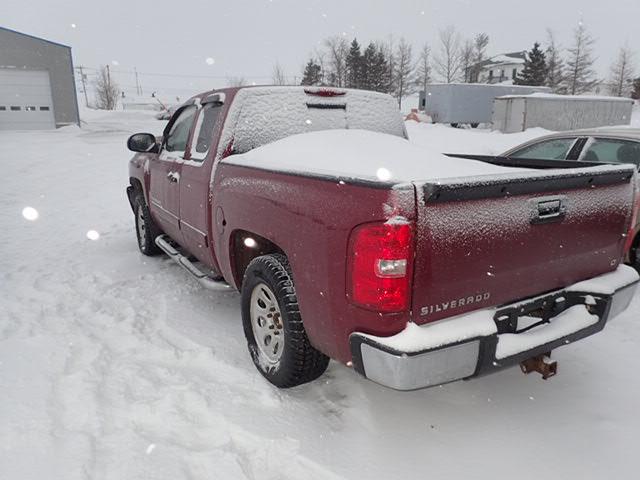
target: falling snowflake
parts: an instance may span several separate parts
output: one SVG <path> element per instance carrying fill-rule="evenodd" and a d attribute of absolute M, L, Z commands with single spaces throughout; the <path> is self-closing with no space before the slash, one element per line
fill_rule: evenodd
<path fill-rule="evenodd" d="M 38 219 L 39 218 L 39 214 L 37 210 L 35 208 L 31 207 L 26 207 L 22 210 L 22 214 L 25 219 L 30 221 L 34 221 Z"/>
<path fill-rule="evenodd" d="M 387 169 L 383 167 L 381 168 L 380 168 L 376 171 L 376 175 L 379 180 L 384 181 L 389 180 L 391 177 L 391 172 Z"/>
<path fill-rule="evenodd" d="M 95 230 L 89 230 L 88 232 L 87 230 L 86 236 L 89 240 L 96 241 L 100 238 L 100 233 Z"/>

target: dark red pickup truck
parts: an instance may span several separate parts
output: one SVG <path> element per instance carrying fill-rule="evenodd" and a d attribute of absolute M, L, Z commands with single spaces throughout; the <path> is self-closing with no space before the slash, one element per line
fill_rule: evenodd
<path fill-rule="evenodd" d="M 176 111 L 159 140 L 152 134 L 133 134 L 127 145 L 137 153 L 130 162 L 128 196 L 135 215 L 139 248 L 146 256 L 164 251 L 209 289 L 240 289 L 244 329 L 254 365 L 273 385 L 289 387 L 313 380 L 325 371 L 330 357 L 348 365 L 371 380 L 398 389 L 409 390 L 476 376 L 515 364 L 550 375 L 553 369 L 542 357 L 556 348 L 600 331 L 606 322 L 629 306 L 639 278 L 634 270 L 621 264 L 626 233 L 631 224 L 635 169 L 630 165 L 560 168 L 536 161 L 514 164 L 499 158 L 451 158 L 410 144 L 403 122 L 392 97 L 364 91 L 293 87 L 249 87 L 206 92 L 191 99 Z"/>

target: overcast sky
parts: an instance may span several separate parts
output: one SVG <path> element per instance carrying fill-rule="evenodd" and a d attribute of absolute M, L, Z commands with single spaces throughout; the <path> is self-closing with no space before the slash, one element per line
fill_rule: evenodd
<path fill-rule="evenodd" d="M 470 37 L 481 31 L 490 35 L 489 55 L 530 48 L 534 41 L 544 41 L 547 26 L 555 31 L 559 42 L 564 46 L 570 45 L 572 30 L 581 17 L 596 40 L 597 68 L 601 76 L 607 75 L 609 66 L 619 47 L 626 42 L 640 56 L 640 0 L 537 0 L 527 2 L 486 0 L 229 0 L 224 2 L 212 0 L 101 0 L 0 0 L 0 25 L 69 45 L 73 48 L 75 64 L 90 67 L 111 63 L 115 73 L 137 67 L 146 88 L 190 86 L 200 90 L 208 86 L 223 86 L 225 76 L 240 76 L 260 82 L 269 81 L 273 64 L 278 60 L 289 76 L 299 75 L 310 52 L 328 36 L 342 34 L 366 43 L 370 40 L 404 37 L 413 44 L 415 53 L 426 40 L 437 51 L 437 31 L 451 23 L 464 36 Z M 184 78 L 144 75 L 144 73 L 220 76 L 222 78 Z M 134 82 L 122 73 L 120 81 L 125 87 Z"/>

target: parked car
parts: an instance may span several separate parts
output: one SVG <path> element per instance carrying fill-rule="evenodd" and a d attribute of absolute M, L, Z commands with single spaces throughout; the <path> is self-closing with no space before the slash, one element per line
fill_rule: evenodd
<path fill-rule="evenodd" d="M 555 133 L 537 138 L 515 147 L 502 154 L 502 156 L 513 158 L 533 158 L 540 159 L 573 160 L 591 162 L 616 163 L 632 163 L 640 166 L 640 128 L 599 128 L 597 129 L 568 131 Z"/>
<path fill-rule="evenodd" d="M 130 162 L 128 196 L 135 218 L 138 246 L 145 256 L 164 252 L 207 288 L 240 290 L 243 329 L 254 364 L 263 376 L 278 387 L 293 387 L 321 376 L 331 357 L 378 383 L 404 391 L 485 374 L 523 361 L 522 368 L 552 375 L 554 367 L 542 355 L 597 332 L 629 305 L 639 278 L 635 270 L 622 264 L 624 234 L 631 220 L 635 170 L 627 165 L 545 170 L 466 159 L 448 158 L 410 143 L 395 101 L 388 95 L 364 91 L 293 87 L 245 87 L 206 92 L 189 100 L 174 113 L 159 142 L 149 132 L 130 136 L 127 146 L 136 153 Z"/>
<path fill-rule="evenodd" d="M 632 164 L 640 166 L 640 128 L 599 128 L 595 129 L 560 132 L 534 139 L 504 152 L 503 156 L 515 159 L 528 158 L 566 160 L 596 163 Z M 640 220 L 636 214 L 635 220 L 627 238 L 625 262 L 633 266 L 640 272 Z M 636 211 L 640 206 L 640 199 L 637 199 Z"/>
<path fill-rule="evenodd" d="M 179 106 L 174 105 L 163 109 L 159 113 L 154 116 L 158 120 L 168 120 L 172 117 L 176 110 Z"/>

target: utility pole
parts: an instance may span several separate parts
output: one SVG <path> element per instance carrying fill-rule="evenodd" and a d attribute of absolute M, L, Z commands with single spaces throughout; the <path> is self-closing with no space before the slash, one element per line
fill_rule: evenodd
<path fill-rule="evenodd" d="M 110 89 L 111 86 L 110 71 L 110 67 L 107 63 L 106 67 L 107 75 L 107 82 Z"/>
<path fill-rule="evenodd" d="M 136 67 L 134 67 L 135 78 L 136 82 L 136 90 L 138 95 L 142 96 L 143 94 L 141 84 L 139 83 L 138 74 Z"/>
<path fill-rule="evenodd" d="M 80 77 L 83 88 L 83 92 L 84 94 L 86 107 L 88 108 L 89 106 L 87 93 L 85 80 L 86 80 L 85 74 L 83 72 L 83 66 L 78 66 L 77 69 L 80 73 Z"/>

